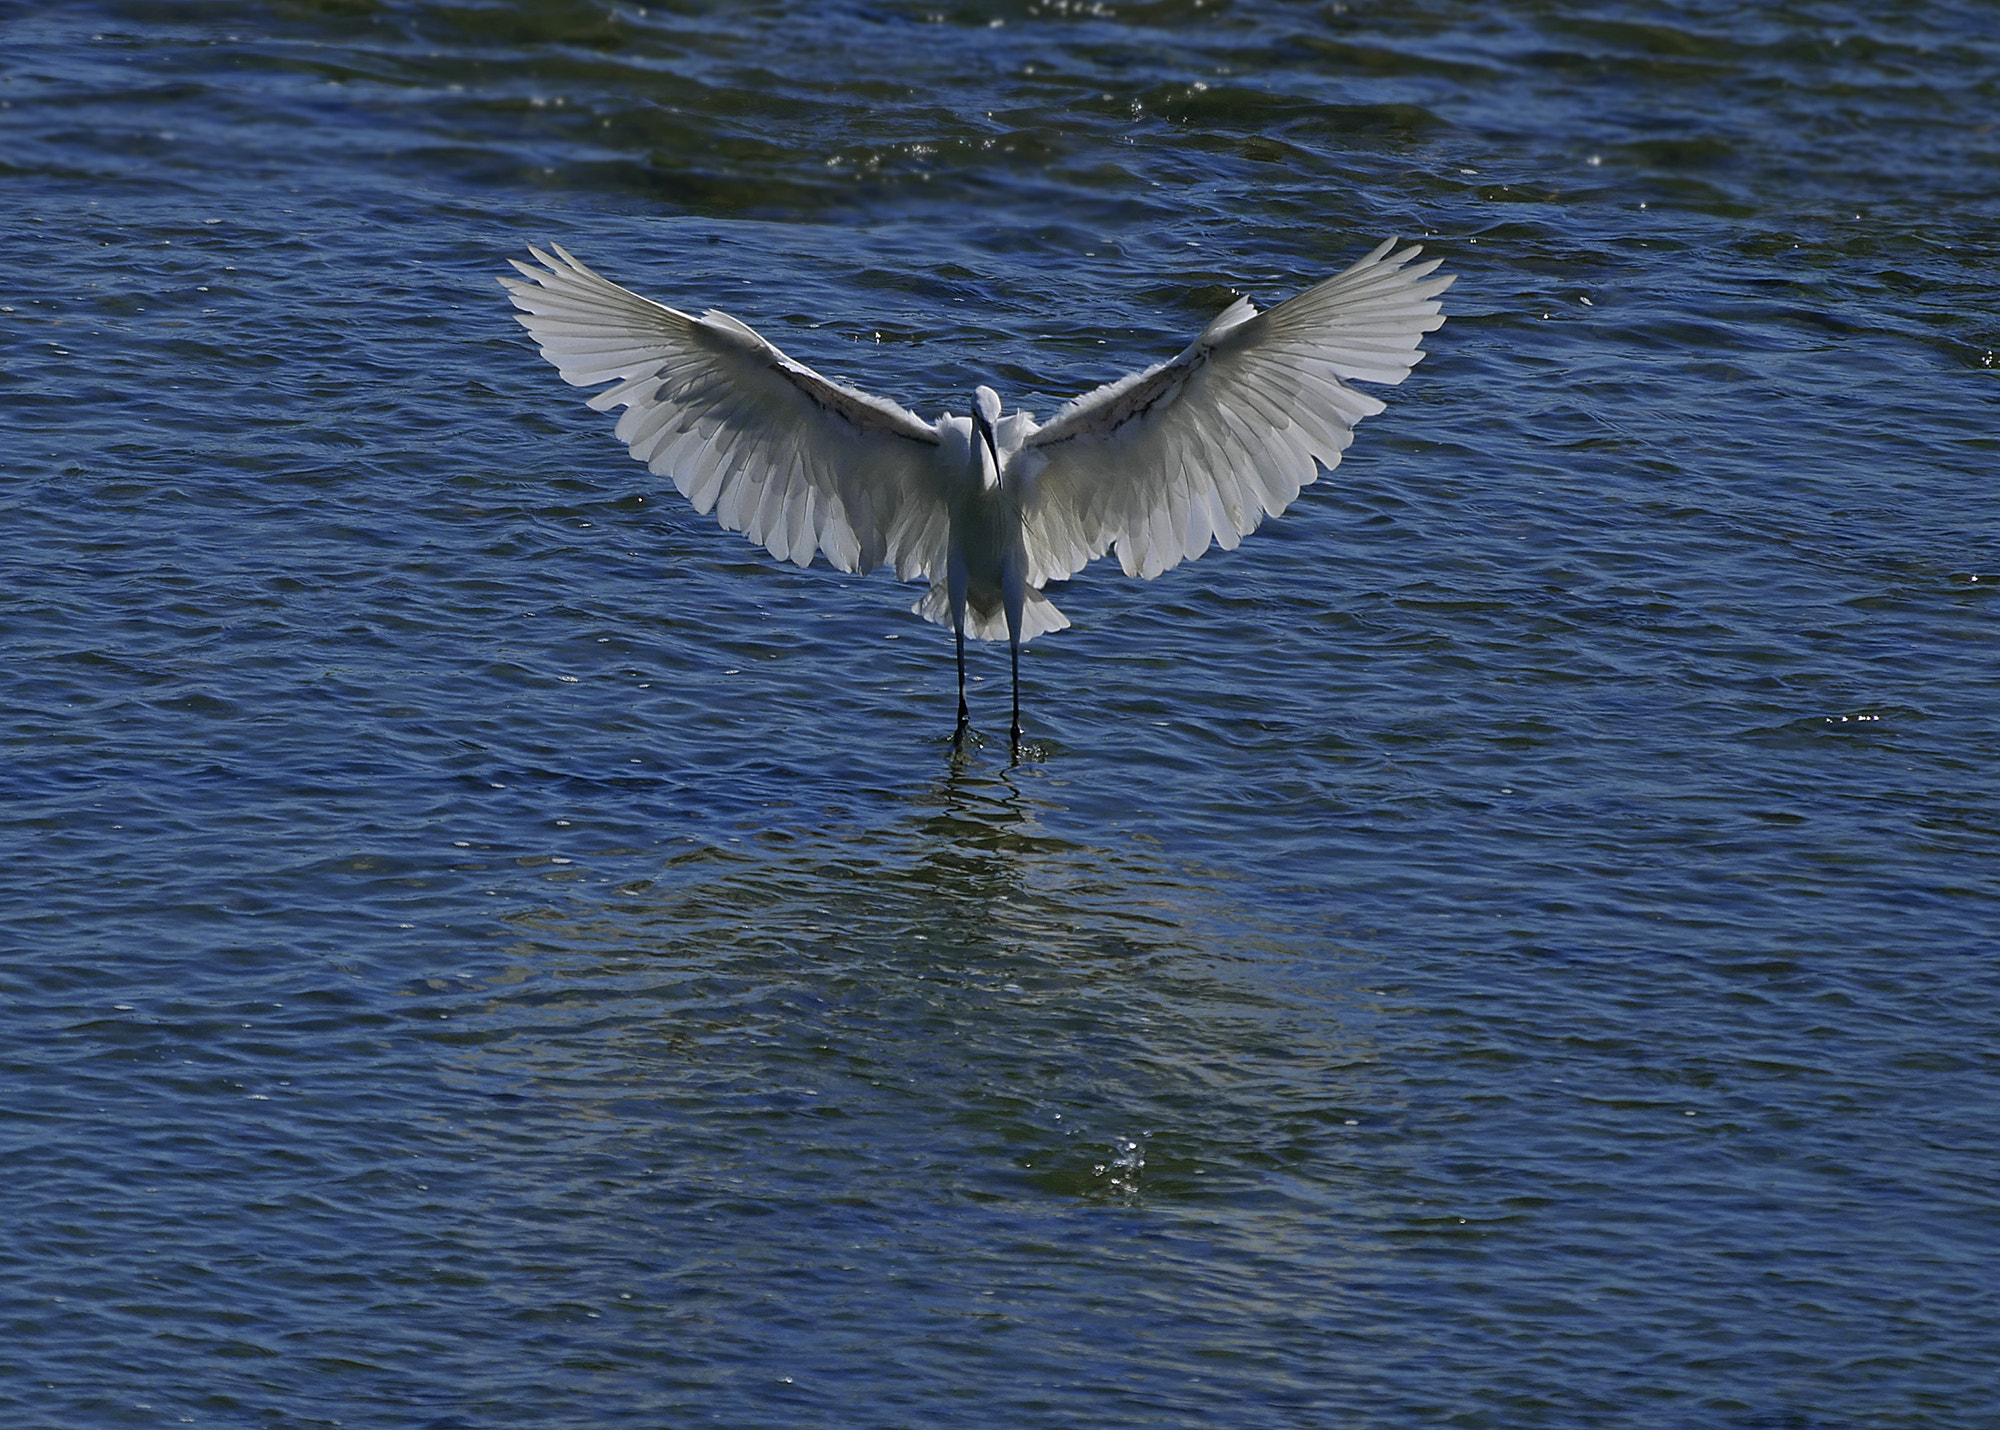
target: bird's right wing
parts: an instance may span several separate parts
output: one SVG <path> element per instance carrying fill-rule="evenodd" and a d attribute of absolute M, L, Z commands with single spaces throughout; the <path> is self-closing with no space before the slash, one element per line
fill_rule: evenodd
<path fill-rule="evenodd" d="M 530 248 L 542 267 L 512 261 L 527 281 L 501 279 L 543 354 L 573 386 L 615 383 L 587 400 L 599 412 L 625 405 L 615 433 L 656 474 L 669 477 L 694 506 L 779 556 L 805 567 L 817 549 L 842 571 L 866 571 L 892 561 L 901 577 L 942 576 L 950 515 L 934 481 L 940 442 L 936 429 L 899 406 L 826 379 L 791 359 L 738 320 L 712 310 L 697 318 L 650 301 L 600 276 L 556 245 L 553 256 Z"/>
<path fill-rule="evenodd" d="M 1436 298 L 1454 279 L 1428 276 L 1441 260 L 1411 265 L 1416 245 L 1391 254 L 1392 239 L 1343 272 L 1263 313 L 1239 298 L 1176 359 L 1084 394 L 1026 440 L 1018 459 L 1025 483 L 1023 522 L 1031 585 L 1066 577 L 1114 545 L 1125 573 L 1149 578 L 1205 552 L 1212 540 L 1232 549 L 1268 515 L 1281 512 L 1317 474 L 1316 462 L 1333 468 L 1361 418 L 1383 411 L 1385 403 L 1348 385 L 1349 380 L 1399 384 L 1423 355 L 1418 343 L 1445 322 Z"/>

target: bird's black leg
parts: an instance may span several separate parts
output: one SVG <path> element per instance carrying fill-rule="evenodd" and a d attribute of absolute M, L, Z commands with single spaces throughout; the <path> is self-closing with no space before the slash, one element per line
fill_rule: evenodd
<path fill-rule="evenodd" d="M 958 715 L 954 741 L 962 740 L 969 728 L 969 709 L 966 697 L 965 674 L 965 637 L 962 623 L 954 623 L 958 688 Z"/>
<path fill-rule="evenodd" d="M 1012 718 L 1011 743 L 1014 754 L 1018 758 L 1022 733 L 1020 715 L 1019 669 L 1020 640 L 1010 633 L 1010 658 L 1012 678 Z"/>

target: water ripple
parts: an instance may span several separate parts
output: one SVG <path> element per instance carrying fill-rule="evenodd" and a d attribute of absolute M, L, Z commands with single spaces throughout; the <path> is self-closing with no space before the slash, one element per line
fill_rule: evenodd
<path fill-rule="evenodd" d="M 655 1424 L 1228 1425 L 1983 1424 L 2000 1248 L 1988 1194 L 1995 1059 L 1993 352 L 1995 26 L 1984 8 L 1413 6 L 1014 0 L 729 5 L 89 2 L 2 20 L 0 398 L 7 412 L 1 993 L 15 1212 L 0 1240 L 9 1420 L 27 1423 Z M 950 649 L 894 582 L 775 564 L 690 511 L 534 358 L 492 282 L 506 255 L 550 239 L 668 302 L 731 310 L 819 369 L 933 412 L 990 378 L 1044 415 L 1081 388 L 1170 355 L 1237 292 L 1276 302 L 1390 232 L 1421 236 L 1461 275 L 1432 354 L 1332 474 L 1244 547 L 1140 584 L 1093 567 L 1058 595 L 1076 624 L 1022 661 L 1032 757 L 950 748 Z M 1005 712 L 1005 662 L 977 653 L 972 702 L 982 730 Z"/>

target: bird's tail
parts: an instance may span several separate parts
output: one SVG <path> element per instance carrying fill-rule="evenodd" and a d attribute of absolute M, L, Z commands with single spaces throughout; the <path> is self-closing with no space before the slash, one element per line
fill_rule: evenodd
<path fill-rule="evenodd" d="M 1068 619 L 1040 590 L 1028 589 L 1022 616 L 1021 640 L 1024 645 L 1036 635 L 1067 628 L 1070 624 Z M 969 603 L 966 613 L 966 634 L 976 639 L 992 641 L 1006 640 L 1008 634 L 1004 609 L 997 605 L 986 612 Z M 924 618 L 949 629 L 952 624 L 950 596 L 947 584 L 941 581 L 932 585 L 926 593 L 911 609 Z"/>

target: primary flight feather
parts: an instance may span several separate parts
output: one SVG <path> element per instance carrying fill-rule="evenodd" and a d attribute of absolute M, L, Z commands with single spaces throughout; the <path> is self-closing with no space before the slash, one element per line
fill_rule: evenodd
<path fill-rule="evenodd" d="M 587 400 L 596 411 L 625 407 L 615 430 L 632 454 L 722 524 L 803 567 L 818 553 L 844 572 L 893 565 L 899 577 L 932 583 L 914 610 L 955 632 L 961 736 L 968 729 L 963 640 L 1008 638 L 1014 677 L 1013 742 L 1020 744 L 1018 651 L 1024 641 L 1070 623 L 1040 589 L 1114 549 L 1125 574 L 1150 578 L 1218 544 L 1228 550 L 1340 459 L 1356 423 L 1386 406 L 1350 383 L 1399 384 L 1422 357 L 1420 340 L 1445 322 L 1437 296 L 1454 280 L 1390 239 L 1341 273 L 1264 312 L 1238 298 L 1175 359 L 1083 394 L 1043 425 L 1025 411 L 1004 415 L 993 388 L 976 388 L 969 417 L 946 413 L 935 422 L 813 372 L 734 318 L 712 309 L 696 317 L 654 302 L 601 277 L 562 249 L 529 249 L 537 264 L 512 261 L 525 280 L 503 278 L 522 323 L 569 384 L 606 387 Z"/>

